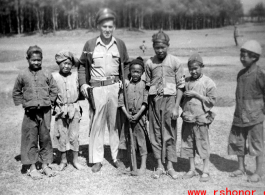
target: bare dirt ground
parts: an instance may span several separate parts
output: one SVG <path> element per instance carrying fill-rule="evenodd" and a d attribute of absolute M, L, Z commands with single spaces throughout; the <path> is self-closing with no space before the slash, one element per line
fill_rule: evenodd
<path fill-rule="evenodd" d="M 255 184 L 248 183 L 245 177 L 238 179 L 229 178 L 228 174 L 237 168 L 236 157 L 227 155 L 227 140 L 231 125 L 234 109 L 234 97 L 237 73 L 242 67 L 239 60 L 239 47 L 234 47 L 233 32 L 233 26 L 225 28 L 204 30 L 186 31 L 166 31 L 170 37 L 170 53 L 178 56 L 184 65 L 190 54 L 195 51 L 200 52 L 206 65 L 204 72 L 216 82 L 218 89 L 218 101 L 214 111 L 217 115 L 215 120 L 210 127 L 210 140 L 211 144 L 210 169 L 212 180 L 206 183 L 200 183 L 198 177 L 187 180 L 173 180 L 165 175 L 157 181 L 150 177 L 156 165 L 153 155 L 149 154 L 146 175 L 139 177 L 133 177 L 120 174 L 112 165 L 108 143 L 107 131 L 106 134 L 106 148 L 102 171 L 93 175 L 91 167 L 88 163 L 88 105 L 86 101 L 81 102 L 84 112 L 80 127 L 80 162 L 87 167 L 81 171 L 77 171 L 70 164 L 65 171 L 61 172 L 54 178 L 45 178 L 39 181 L 34 181 L 21 172 L 20 151 L 20 134 L 23 115 L 23 108 L 13 106 L 11 94 L 15 79 L 19 72 L 28 66 L 25 57 L 25 52 L 30 45 L 38 45 L 43 49 L 44 55 L 43 66 L 53 71 L 57 71 L 57 66 L 54 60 L 55 53 L 62 49 L 69 49 L 79 57 L 86 40 L 98 35 L 98 32 L 90 32 L 86 30 L 66 31 L 60 31 L 55 34 L 37 35 L 24 35 L 0 38 L 0 96 L 1 100 L 0 137 L 0 194 L 188 194 L 188 190 L 207 190 L 207 194 L 214 194 L 214 190 L 219 190 L 216 194 L 220 195 L 220 190 L 250 190 L 256 190 L 255 194 L 263 195 L 265 190 L 265 180 Z M 139 47 L 144 39 L 148 48 L 144 58 L 148 58 L 153 55 L 151 36 L 157 31 L 150 31 L 136 32 L 119 29 L 114 34 L 124 40 L 127 46 L 130 57 L 142 55 Z M 240 38 L 240 44 L 249 39 L 255 39 L 262 43 L 264 50 L 265 40 L 265 24 L 246 24 L 239 26 L 240 33 L 244 36 Z M 180 177 L 189 169 L 188 159 L 178 158 L 178 162 L 174 165 Z M 253 157 L 247 156 L 246 161 L 249 176 L 255 169 L 255 162 Z M 179 157 L 181 118 L 179 119 L 177 152 Z M 201 160 L 197 159 L 197 171 L 201 174 L 202 167 Z M 54 169 L 58 168 L 58 157 L 55 152 L 55 162 L 51 165 Z M 265 63 L 264 52 L 259 64 L 264 67 Z"/>

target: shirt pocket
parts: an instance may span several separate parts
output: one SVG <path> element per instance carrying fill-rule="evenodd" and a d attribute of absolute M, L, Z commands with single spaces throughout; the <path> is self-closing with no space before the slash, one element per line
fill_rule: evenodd
<path fill-rule="evenodd" d="M 175 72 L 172 68 L 168 66 L 165 66 L 163 67 L 164 71 L 164 75 L 167 77 L 175 77 Z"/>
<path fill-rule="evenodd" d="M 247 114 L 249 115 L 252 120 L 255 120 L 259 118 L 263 115 L 263 111 L 262 109 L 264 106 L 263 99 L 253 99 L 251 100 L 245 100 L 246 110 Z"/>
<path fill-rule="evenodd" d="M 111 59 L 112 61 L 111 65 L 112 64 L 115 66 L 119 65 L 120 57 L 119 53 L 114 51 L 114 52 L 109 53 L 111 54 L 110 58 L 111 57 L 110 61 Z"/>
<path fill-rule="evenodd" d="M 40 98 L 44 100 L 45 101 L 50 101 L 49 91 L 49 87 L 42 87 L 38 89 L 38 94 L 39 92 L 38 96 L 40 96 L 37 98 Z"/>
<path fill-rule="evenodd" d="M 119 52 L 111 52 L 112 58 L 115 59 L 119 59 L 120 57 Z"/>
<path fill-rule="evenodd" d="M 23 96 L 24 102 L 27 102 L 32 100 L 34 96 L 34 90 L 30 87 L 26 89 L 25 89 L 23 93 Z"/>
<path fill-rule="evenodd" d="M 96 68 L 102 67 L 103 61 L 104 63 L 104 58 L 105 54 L 101 52 L 94 52 L 92 58 L 93 58 L 93 62 L 92 66 Z"/>

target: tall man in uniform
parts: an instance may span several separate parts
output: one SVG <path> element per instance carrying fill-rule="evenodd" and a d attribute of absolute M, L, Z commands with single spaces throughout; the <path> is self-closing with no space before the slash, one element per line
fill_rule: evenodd
<path fill-rule="evenodd" d="M 113 33 L 115 29 L 115 13 L 111 10 L 107 8 L 100 9 L 96 16 L 97 27 L 100 32 L 99 36 L 92 39 L 88 40 L 84 46 L 82 54 L 80 58 L 80 64 L 78 72 L 80 85 L 82 94 L 87 98 L 88 98 L 87 88 L 93 87 L 93 94 L 95 102 L 95 108 L 92 119 L 91 124 L 89 142 L 89 162 L 94 164 L 92 168 L 92 172 L 97 172 L 101 169 L 104 156 L 104 140 L 105 128 L 107 124 L 109 135 L 109 141 L 112 157 L 115 167 L 120 168 L 124 168 L 124 164 L 117 159 L 119 143 L 119 135 L 116 123 L 116 119 L 118 103 L 118 94 L 121 86 L 120 81 L 120 62 L 124 62 L 128 60 L 128 55 L 126 47 L 123 41 L 113 36 Z"/>

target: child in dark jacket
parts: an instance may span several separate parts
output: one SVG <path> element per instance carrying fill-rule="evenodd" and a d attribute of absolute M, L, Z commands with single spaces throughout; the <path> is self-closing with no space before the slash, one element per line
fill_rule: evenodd
<path fill-rule="evenodd" d="M 21 142 L 21 161 L 23 165 L 31 165 L 28 171 L 28 175 L 34 179 L 41 179 L 42 175 L 36 168 L 36 162 L 38 161 L 42 162 L 42 167 L 43 173 L 49 177 L 55 176 L 55 172 L 47 165 L 53 162 L 53 150 L 50 135 L 51 111 L 51 107 L 55 100 L 58 93 L 58 89 L 52 75 L 46 71 L 42 69 L 42 61 L 43 57 L 41 48 L 37 46 L 30 46 L 27 52 L 27 59 L 29 66 L 28 68 L 19 74 L 16 80 L 13 91 L 13 99 L 16 106 L 22 104 L 25 111 L 25 113 L 22 125 Z"/>
<path fill-rule="evenodd" d="M 256 156 L 256 171 L 248 179 L 249 182 L 259 182 L 263 173 L 262 168 L 264 152 L 263 122 L 264 120 L 264 107 L 265 85 L 265 70 L 258 66 L 256 63 L 262 53 L 262 49 L 259 43 L 253 39 L 243 44 L 240 51 L 240 61 L 245 68 L 240 71 L 237 76 L 236 101 L 236 105 L 232 127 L 229 137 L 228 155 L 238 155 L 238 169 L 230 174 L 231 177 L 237 177 L 245 175 L 245 169 L 244 162 L 245 156 L 248 152 L 252 156 Z"/>
<path fill-rule="evenodd" d="M 145 173 L 146 167 L 146 161 L 148 152 L 148 148 L 150 148 L 150 142 L 148 136 L 146 125 L 146 114 L 148 99 L 148 92 L 146 89 L 145 81 L 142 80 L 141 77 L 144 72 L 144 63 L 142 58 L 138 57 L 137 59 L 132 60 L 129 66 L 131 78 L 126 88 L 128 96 L 128 106 L 127 111 L 124 102 L 124 98 L 123 93 L 120 94 L 119 99 L 119 105 L 129 121 L 131 125 L 133 131 L 135 148 L 139 148 L 141 159 L 141 165 L 140 169 L 138 169 L 136 173 L 131 173 L 134 175 L 141 175 Z M 128 132 L 127 130 L 124 132 Z M 128 125 L 125 126 L 128 127 Z"/>

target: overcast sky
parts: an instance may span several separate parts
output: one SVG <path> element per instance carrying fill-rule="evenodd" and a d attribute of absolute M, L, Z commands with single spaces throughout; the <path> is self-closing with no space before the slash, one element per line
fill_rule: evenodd
<path fill-rule="evenodd" d="M 248 13 L 249 9 L 253 8 L 257 3 L 262 2 L 263 2 L 263 3 L 265 7 L 265 0 L 241 0 L 242 4 L 243 4 L 244 12 L 244 13 Z"/>

